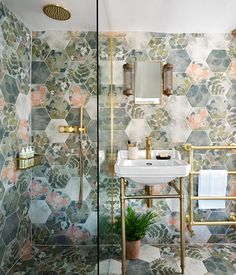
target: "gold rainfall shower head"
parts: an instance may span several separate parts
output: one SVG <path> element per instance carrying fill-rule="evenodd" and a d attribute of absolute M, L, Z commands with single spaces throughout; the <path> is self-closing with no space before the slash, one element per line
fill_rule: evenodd
<path fill-rule="evenodd" d="M 53 19 L 62 21 L 67 20 L 71 17 L 71 13 L 68 10 L 61 6 L 53 4 L 48 4 L 43 7 L 43 12 L 49 17 Z"/>

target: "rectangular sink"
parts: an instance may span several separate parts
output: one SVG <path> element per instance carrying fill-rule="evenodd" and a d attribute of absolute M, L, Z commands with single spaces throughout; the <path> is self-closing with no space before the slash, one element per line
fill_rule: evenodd
<path fill-rule="evenodd" d="M 139 158 L 136 160 L 128 160 L 128 150 L 120 150 L 118 153 L 117 160 L 115 166 L 115 172 L 117 176 L 122 177 L 129 178 L 136 182 L 151 186 L 163 183 L 167 183 L 178 177 L 183 177 L 188 175 L 190 171 L 190 165 L 186 162 L 182 160 L 179 151 L 173 150 L 151 150 L 151 159 L 145 159 L 146 154 L 146 150 L 139 150 Z M 159 160 L 155 157 L 161 154 L 159 153 L 165 153 L 171 156 L 171 158 L 167 160 Z"/>

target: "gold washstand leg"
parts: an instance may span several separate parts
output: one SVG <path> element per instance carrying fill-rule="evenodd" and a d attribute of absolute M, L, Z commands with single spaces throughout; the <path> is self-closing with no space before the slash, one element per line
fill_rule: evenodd
<path fill-rule="evenodd" d="M 125 187 L 126 183 L 124 178 L 121 178 L 120 181 L 120 198 L 121 216 L 121 243 L 122 261 L 122 275 L 124 275 L 126 272 L 126 244 L 125 227 L 125 191 Z"/>
<path fill-rule="evenodd" d="M 236 216 L 234 212 L 231 212 L 230 215 L 229 220 L 232 221 L 236 222 Z M 234 229 L 236 229 L 236 225 L 233 225 Z"/>
<path fill-rule="evenodd" d="M 180 261 L 180 265 L 182 272 L 182 274 L 184 274 L 185 262 L 185 240 L 184 223 L 185 223 L 184 216 L 184 192 L 183 183 L 183 179 L 181 176 L 180 181 L 180 240 L 181 244 L 180 255 L 181 259 Z"/>
<path fill-rule="evenodd" d="M 150 186 L 146 185 L 145 188 L 145 194 L 148 195 L 153 195 L 153 186 Z M 146 199 L 146 203 L 148 208 L 152 208 L 153 206 L 153 199 Z"/>
<path fill-rule="evenodd" d="M 190 218 L 189 215 L 186 215 L 186 218 L 187 228 L 190 235 L 192 237 L 195 235 L 194 230 L 193 231 L 192 226 L 190 222 Z"/>

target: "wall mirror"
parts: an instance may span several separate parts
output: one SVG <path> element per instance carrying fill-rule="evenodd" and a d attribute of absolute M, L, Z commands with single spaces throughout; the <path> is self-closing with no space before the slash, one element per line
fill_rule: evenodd
<path fill-rule="evenodd" d="M 135 103 L 138 104 L 162 104 L 163 85 L 162 78 L 162 63 L 160 62 L 137 62 L 134 64 L 135 78 L 135 85 L 134 89 L 135 97 Z"/>

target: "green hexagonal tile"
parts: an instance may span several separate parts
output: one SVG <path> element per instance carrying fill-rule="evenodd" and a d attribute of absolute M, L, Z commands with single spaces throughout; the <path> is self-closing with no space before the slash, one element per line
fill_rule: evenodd
<path fill-rule="evenodd" d="M 83 85 L 85 85 L 86 81 L 87 81 L 88 77 L 90 74 L 90 70 L 87 65 L 87 64 L 82 63 L 78 62 L 72 62 L 67 71 L 67 75 L 71 82 Z"/>
<path fill-rule="evenodd" d="M 188 53 L 184 50 L 172 50 L 169 54 L 168 59 L 167 57 L 167 62 L 171 64 L 173 64 L 173 70 L 174 72 L 178 72 L 182 73 L 185 72 L 191 62 L 190 57 L 189 59 Z"/>
<path fill-rule="evenodd" d="M 206 61 L 213 72 L 225 72 L 228 67 L 229 67 L 231 60 L 228 56 L 226 51 L 227 50 L 213 49 L 207 58 Z"/>
<path fill-rule="evenodd" d="M 35 61 L 41 61 L 45 60 L 45 59 L 48 55 L 50 51 L 50 47 L 49 46 L 45 40 L 40 38 L 41 37 L 33 37 L 32 40 L 32 60 Z"/>
<path fill-rule="evenodd" d="M 16 80 L 12 77 L 8 75 L 5 75 L 1 83 L 1 87 L 2 93 L 6 102 L 10 103 L 15 104 L 16 100 L 18 96 L 19 92 L 18 88 L 16 84 Z"/>
<path fill-rule="evenodd" d="M 70 152 L 66 144 L 64 143 L 52 143 L 48 148 L 45 155 L 51 165 L 65 165 L 67 161 L 70 156 Z"/>
<path fill-rule="evenodd" d="M 50 71 L 48 67 L 45 62 L 37 61 L 33 61 L 32 64 L 32 71 L 31 80 L 31 84 L 44 84 L 48 77 L 50 73 Z"/>
<path fill-rule="evenodd" d="M 33 108 L 32 111 L 31 116 L 32 120 L 31 124 L 32 126 L 32 130 L 45 130 L 47 126 L 50 121 L 50 117 L 49 117 L 48 113 L 45 108 Z"/>
<path fill-rule="evenodd" d="M 224 96 L 213 96 L 215 97 L 211 97 L 211 98 L 207 104 L 207 106 L 206 107 L 210 115 L 213 120 L 219 119 L 223 119 L 228 116 L 227 115 L 229 111 L 230 107 L 228 102 Z"/>
<path fill-rule="evenodd" d="M 67 115 L 70 110 L 70 106 L 65 98 L 64 98 L 60 96 L 50 96 L 50 97 L 46 104 L 46 109 L 52 120 L 53 119 L 64 119 Z"/>
<path fill-rule="evenodd" d="M 47 57 L 45 61 L 52 73 L 53 72 L 65 72 L 68 66 L 69 62 L 69 58 L 66 52 L 62 51 L 54 50 L 53 49 Z"/>
<path fill-rule="evenodd" d="M 55 166 L 50 168 L 47 174 L 48 181 L 51 187 L 55 188 L 59 188 L 61 189 L 65 187 L 69 181 L 70 179 L 70 177 L 67 171 L 64 166 Z"/>
<path fill-rule="evenodd" d="M 205 107 L 210 97 L 207 87 L 204 85 L 192 85 L 190 89 L 189 90 L 186 95 L 188 99 L 188 100 L 192 107 Z"/>
<path fill-rule="evenodd" d="M 152 37 L 148 44 L 147 49 L 149 56 L 151 59 L 152 60 L 163 60 L 167 58 L 169 51 L 169 50 L 166 43 L 166 38 L 164 37 Z"/>
<path fill-rule="evenodd" d="M 83 61 L 87 59 L 87 57 L 90 53 L 90 47 L 85 39 L 81 37 L 77 37 L 79 38 L 72 38 L 69 42 L 65 50 L 66 50 L 67 53 L 72 61 Z"/>
<path fill-rule="evenodd" d="M 79 223 L 85 223 L 88 218 L 90 211 L 86 203 L 87 202 L 83 202 L 83 204 L 81 208 L 79 210 L 77 203 L 78 202 L 72 201 L 68 207 L 66 211 L 67 215 L 71 222 L 76 224 Z"/>
<path fill-rule="evenodd" d="M 14 185 L 13 187 L 10 187 L 7 191 L 6 189 L 5 194 L 2 203 L 1 208 L 5 211 L 5 215 L 6 217 L 10 215 L 16 211 L 18 203 L 19 197 L 19 192 L 18 194 L 17 189 Z"/>
<path fill-rule="evenodd" d="M 184 33 L 181 33 L 177 34 L 170 34 L 169 43 L 170 47 L 173 49 L 185 49 L 187 47 L 188 43 L 188 35 Z"/>
<path fill-rule="evenodd" d="M 49 92 L 51 92 L 51 94 L 56 95 L 64 94 L 68 89 L 70 85 L 70 82 L 66 75 L 63 73 L 62 73 L 55 72 L 50 74 L 46 82 L 45 83 L 46 87 L 47 87 Z"/>
<path fill-rule="evenodd" d="M 19 219 L 16 213 L 14 213 L 12 214 L 6 218 L 6 219 L 2 234 L 2 238 L 5 244 L 8 245 L 16 236 L 18 229 L 19 223 Z"/>

